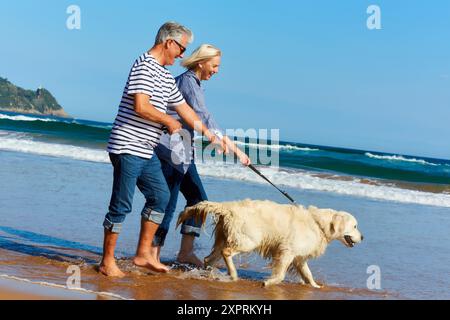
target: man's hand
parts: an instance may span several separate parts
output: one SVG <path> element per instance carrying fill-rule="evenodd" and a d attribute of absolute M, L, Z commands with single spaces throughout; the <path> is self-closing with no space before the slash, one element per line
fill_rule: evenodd
<path fill-rule="evenodd" d="M 154 107 L 150 102 L 150 96 L 141 93 L 137 93 L 134 97 L 135 102 L 134 103 L 134 108 L 135 112 L 143 118 L 148 120 L 154 122 L 161 124 L 167 127 L 169 133 L 172 134 L 176 132 L 182 128 L 182 124 L 170 116 L 165 113 L 161 112 Z"/>
<path fill-rule="evenodd" d="M 168 117 L 165 124 L 170 135 L 171 135 L 177 132 L 182 129 L 182 125 L 180 122 L 169 116 Z"/>

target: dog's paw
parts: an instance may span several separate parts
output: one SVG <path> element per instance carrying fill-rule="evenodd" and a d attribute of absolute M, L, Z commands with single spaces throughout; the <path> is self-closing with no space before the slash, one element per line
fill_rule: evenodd
<path fill-rule="evenodd" d="M 230 277 L 231 281 L 238 281 L 239 279 L 239 277 L 237 276 L 233 276 L 231 275 Z"/>
<path fill-rule="evenodd" d="M 323 288 L 323 285 L 320 285 L 316 283 L 312 283 L 311 286 L 317 289 Z"/>
<path fill-rule="evenodd" d="M 273 279 L 269 279 L 263 282 L 263 287 L 267 287 L 272 285 L 280 283 L 281 281 Z"/>

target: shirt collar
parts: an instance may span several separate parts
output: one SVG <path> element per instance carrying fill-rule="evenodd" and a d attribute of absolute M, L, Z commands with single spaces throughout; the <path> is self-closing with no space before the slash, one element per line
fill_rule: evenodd
<path fill-rule="evenodd" d="M 196 81 L 199 86 L 201 86 L 201 82 L 199 78 L 198 80 L 197 74 L 192 70 L 188 70 L 187 72 L 186 70 L 186 75 L 189 76 L 193 77 Z"/>

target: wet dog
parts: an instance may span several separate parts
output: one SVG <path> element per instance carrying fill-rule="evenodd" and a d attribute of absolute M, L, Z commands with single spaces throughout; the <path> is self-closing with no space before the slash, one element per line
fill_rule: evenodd
<path fill-rule="evenodd" d="M 290 269 L 298 272 L 305 282 L 316 288 L 321 288 L 314 280 L 307 263 L 308 259 L 319 257 L 324 253 L 328 244 L 334 240 L 339 240 L 349 248 L 362 241 L 363 237 L 357 227 L 357 221 L 350 213 L 328 209 L 320 209 L 312 206 L 305 208 L 299 205 L 283 205 L 271 201 L 251 200 L 224 202 L 220 203 L 205 201 L 191 207 L 186 208 L 180 215 L 177 222 L 177 226 L 191 217 L 201 220 L 204 226 L 208 214 L 212 215 L 215 225 L 215 241 L 211 254 L 205 258 L 205 266 L 212 265 L 222 257 L 227 265 L 229 274 L 234 281 L 238 279 L 237 271 L 231 258 L 237 254 L 255 251 L 265 258 L 272 258 L 272 276 L 264 282 L 265 286 L 279 283 L 284 280 L 286 272 Z"/>

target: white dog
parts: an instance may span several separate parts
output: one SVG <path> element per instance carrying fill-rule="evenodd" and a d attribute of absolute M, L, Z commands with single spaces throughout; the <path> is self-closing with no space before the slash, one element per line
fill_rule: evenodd
<path fill-rule="evenodd" d="M 307 209 L 298 205 L 282 205 L 270 201 L 248 200 L 218 203 L 205 201 L 191 207 L 186 208 L 179 216 L 177 226 L 187 219 L 194 217 L 201 220 L 204 226 L 207 214 L 212 214 L 215 224 L 215 242 L 211 254 L 205 258 L 205 266 L 212 265 L 222 256 L 227 266 L 229 274 L 234 281 L 238 279 L 237 272 L 232 260 L 233 256 L 240 253 L 256 251 L 265 258 L 272 258 L 272 276 L 265 281 L 263 285 L 277 284 L 284 280 L 288 268 L 298 272 L 306 283 L 316 288 L 321 288 L 314 280 L 307 263 L 308 259 L 318 257 L 324 253 L 327 246 L 332 240 L 339 240 L 348 247 L 353 247 L 355 243 L 361 242 L 363 237 L 357 227 L 357 221 L 352 215 L 346 212 L 329 209 L 319 209 L 312 206 Z"/>

